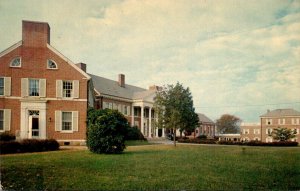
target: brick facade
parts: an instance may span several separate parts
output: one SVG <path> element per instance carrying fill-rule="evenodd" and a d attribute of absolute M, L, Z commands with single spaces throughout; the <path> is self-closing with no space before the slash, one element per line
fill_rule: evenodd
<path fill-rule="evenodd" d="M 6 117 L 6 125 L 1 131 L 8 131 L 20 138 L 32 138 L 33 134 L 29 135 L 32 131 L 32 127 L 40 129 L 39 135 L 35 134 L 34 138 L 53 138 L 63 142 L 83 142 L 86 137 L 86 119 L 88 103 L 89 85 L 89 76 L 78 68 L 68 59 L 50 45 L 50 28 L 48 23 L 23 21 L 23 29 L 22 40 L 16 44 L 0 53 L 0 77 L 10 79 L 10 83 L 5 84 L 10 91 L 9 95 L 0 95 L 0 110 L 9 112 L 10 118 Z M 63 122 L 61 116 L 57 119 L 57 111 L 68 112 L 72 112 L 72 131 L 65 131 L 59 129 Z M 58 88 L 58 80 L 62 82 L 67 81 L 73 84 L 71 89 L 72 97 L 57 96 L 64 94 L 57 91 L 64 91 L 64 87 Z M 33 96 L 27 93 L 31 89 L 30 79 L 38 80 L 39 96 Z M 12 67 L 11 62 L 16 58 L 20 58 L 21 63 L 19 67 Z M 49 68 L 48 64 L 48 60 L 52 61 L 56 64 L 57 68 Z M 32 124 L 31 118 L 38 118 L 38 123 Z M 38 114 L 28 114 L 32 111 L 39 111 Z"/>

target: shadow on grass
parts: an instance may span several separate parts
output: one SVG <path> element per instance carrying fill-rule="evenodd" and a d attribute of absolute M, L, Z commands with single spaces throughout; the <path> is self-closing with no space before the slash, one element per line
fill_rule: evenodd
<path fill-rule="evenodd" d="M 40 167 L 13 167 L 9 168 L 1 168 L 1 183 L 2 185 L 4 190 L 45 190 L 44 178 L 43 173 L 43 169 Z"/>

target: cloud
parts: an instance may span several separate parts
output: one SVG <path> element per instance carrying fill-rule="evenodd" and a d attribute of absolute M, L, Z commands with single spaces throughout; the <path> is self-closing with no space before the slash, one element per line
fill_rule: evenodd
<path fill-rule="evenodd" d="M 292 105 L 287 104 L 267 105 L 271 103 L 282 103 L 299 102 L 300 88 L 300 5 L 299 1 L 232 1 L 218 1 L 192 0 L 188 1 L 158 0 L 144 0 L 108 1 L 62 1 L 51 1 L 43 2 L 26 0 L 28 1 L 0 1 L 0 25 L 4 30 L 0 31 L 0 35 L 6 37 L 1 41 L 0 49 L 4 49 L 20 39 L 20 21 L 23 19 L 48 21 L 51 27 L 52 37 L 51 44 L 75 62 L 84 62 L 88 64 L 88 71 L 107 78 L 117 79 L 117 73 L 124 73 L 128 83 L 144 87 L 154 84 L 161 85 L 179 82 L 191 89 L 197 111 L 205 113 L 214 120 L 224 113 L 234 113 L 246 121 L 257 121 L 264 110 L 279 107 L 293 107 L 300 110 L 300 104 Z M 7 27 L 3 27 L 7 22 L 11 23 Z"/>

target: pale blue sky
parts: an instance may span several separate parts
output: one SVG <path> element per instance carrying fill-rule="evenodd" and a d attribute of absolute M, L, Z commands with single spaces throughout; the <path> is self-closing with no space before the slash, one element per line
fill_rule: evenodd
<path fill-rule="evenodd" d="M 300 1 L 271 0 L 267 1 L 234 1 L 224 0 L 218 1 L 196 0 L 152 0 L 104 1 L 94 0 L 71 1 L 59 0 L 44 1 L 24 0 L 0 0 L 0 52 L 21 39 L 21 20 L 31 20 L 48 22 L 51 28 L 51 45 L 57 49 L 74 62 L 83 62 L 87 64 L 88 72 L 111 79 L 117 79 L 117 74 L 125 73 L 127 83 L 146 88 L 151 85 L 174 84 L 178 81 L 190 89 L 193 95 L 196 111 L 203 113 L 214 120 L 226 113 L 233 114 L 241 118 L 245 122 L 259 122 L 259 116 L 265 113 L 267 109 L 288 108 L 293 108 L 300 111 Z"/>

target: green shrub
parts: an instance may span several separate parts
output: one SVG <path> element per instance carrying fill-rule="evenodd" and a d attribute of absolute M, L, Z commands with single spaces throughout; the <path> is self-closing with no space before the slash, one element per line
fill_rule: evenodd
<path fill-rule="evenodd" d="M 137 126 L 132 126 L 134 127 L 128 127 L 127 130 L 125 137 L 125 140 L 146 140 L 142 133 L 140 131 Z"/>
<path fill-rule="evenodd" d="M 26 139 L 19 142 L 15 141 L 11 141 L 7 142 L 1 141 L 0 144 L 0 148 L 1 154 L 17 153 L 36 152 L 49 151 L 58 150 L 59 148 L 59 144 L 56 140 L 52 139 L 41 140 L 33 139 Z"/>
<path fill-rule="evenodd" d="M 200 135 L 196 138 L 201 139 L 207 139 L 207 136 L 205 135 Z"/>
<path fill-rule="evenodd" d="M 126 118 L 119 112 L 115 110 L 106 109 L 104 110 L 98 110 L 90 109 L 88 118 L 87 141 L 87 145 L 90 150 L 95 153 L 108 153 L 106 154 L 115 153 L 121 153 L 125 148 L 125 136 L 129 125 Z"/>
<path fill-rule="evenodd" d="M 8 132 L 3 132 L 5 133 L 0 133 L 0 141 L 11 141 L 16 139 L 16 137 Z"/>
<path fill-rule="evenodd" d="M 298 142 L 285 141 L 273 142 L 267 142 L 269 143 L 258 141 L 242 142 L 225 141 L 219 141 L 218 144 L 229 145 L 238 145 L 255 146 L 298 146 Z"/>

